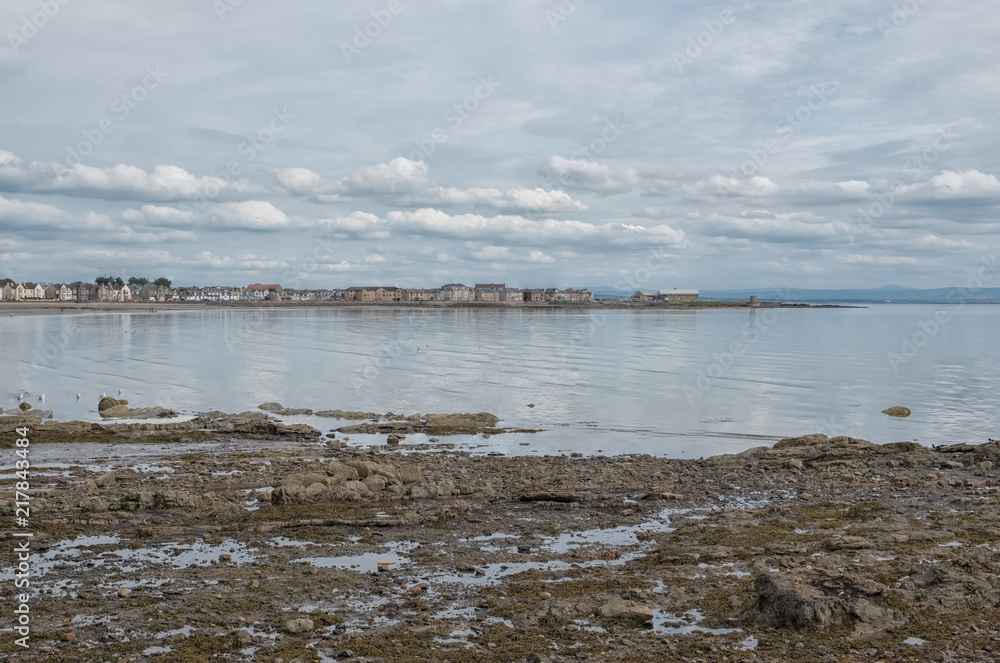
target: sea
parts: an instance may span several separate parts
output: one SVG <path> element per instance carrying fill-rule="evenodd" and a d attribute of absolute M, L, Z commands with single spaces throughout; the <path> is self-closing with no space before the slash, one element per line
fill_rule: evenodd
<path fill-rule="evenodd" d="M 1000 305 L 876 305 L 852 308 L 629 310 L 430 308 L 292 308 L 30 314 L 0 317 L 0 404 L 6 412 L 18 406 L 18 396 L 62 420 L 100 421 L 96 406 L 102 394 L 129 399 L 131 407 L 164 405 L 187 417 L 207 411 L 243 412 L 270 401 L 292 408 L 356 410 L 398 414 L 490 411 L 502 419 L 499 426 L 540 431 L 489 436 L 455 436 L 440 440 L 477 453 L 618 455 L 641 454 L 683 458 L 733 453 L 803 434 L 847 435 L 880 443 L 914 441 L 927 445 L 976 444 L 1000 437 Z M 313 425 L 326 434 L 351 422 L 301 415 L 279 419 Z M 894 405 L 912 409 L 910 418 L 892 418 L 881 411 Z M 352 436 L 352 444 L 374 444 L 380 436 Z M 431 443 L 424 436 L 414 435 L 405 444 Z"/>

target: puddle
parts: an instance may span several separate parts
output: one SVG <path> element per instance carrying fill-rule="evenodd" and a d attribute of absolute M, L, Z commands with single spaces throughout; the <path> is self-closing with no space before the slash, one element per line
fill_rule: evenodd
<path fill-rule="evenodd" d="M 675 616 L 658 609 L 653 609 L 653 628 L 658 635 L 688 635 L 696 632 L 709 633 L 715 635 L 722 635 L 740 632 L 742 629 L 717 629 L 702 627 L 698 625 L 704 618 L 704 614 L 697 610 L 688 611 L 679 616 Z"/>
<path fill-rule="evenodd" d="M 902 644 L 914 646 L 921 646 L 927 643 L 925 640 L 915 637 L 911 637 L 904 640 Z"/>
<path fill-rule="evenodd" d="M 142 567 L 158 563 L 167 564 L 177 569 L 193 567 L 206 567 L 219 562 L 222 554 L 231 555 L 231 563 L 241 565 L 249 564 L 256 560 L 256 555 L 247 548 L 246 544 L 228 538 L 219 545 L 200 543 L 189 544 L 169 543 L 158 549 L 151 548 L 123 549 L 116 550 L 113 554 L 118 557 L 120 562 L 135 562 L 140 565 L 128 570 L 137 570 Z"/>
<path fill-rule="evenodd" d="M 307 563 L 322 568 L 336 568 L 364 573 L 378 572 L 380 568 L 395 570 L 411 561 L 405 554 L 419 546 L 417 542 L 402 542 L 389 551 L 363 553 L 358 555 L 325 557 L 313 557 L 294 559 L 291 563 Z"/>

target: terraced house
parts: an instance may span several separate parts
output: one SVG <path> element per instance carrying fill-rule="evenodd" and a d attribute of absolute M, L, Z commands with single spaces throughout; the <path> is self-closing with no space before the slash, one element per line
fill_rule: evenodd
<path fill-rule="evenodd" d="M 399 287 L 389 286 L 380 287 L 376 286 L 368 287 L 352 287 L 347 289 L 346 293 L 345 300 L 366 303 L 376 303 L 395 302 L 402 301 L 402 291 Z"/>

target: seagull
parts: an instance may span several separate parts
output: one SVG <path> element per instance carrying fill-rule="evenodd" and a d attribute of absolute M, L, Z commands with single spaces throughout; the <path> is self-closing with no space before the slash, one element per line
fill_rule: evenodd
<path fill-rule="evenodd" d="M 15 398 L 19 401 L 22 401 L 24 397 L 24 392 L 22 392 Z"/>
<path fill-rule="evenodd" d="M 82 399 L 82 394 L 78 393 L 76 396 L 76 400 L 79 401 Z"/>
<path fill-rule="evenodd" d="M 106 393 L 102 391 L 101 396 L 102 399 L 106 397 Z"/>
<path fill-rule="evenodd" d="M 44 401 L 45 400 L 45 396 L 44 394 L 40 394 L 38 397 L 39 402 L 40 401 Z"/>
<path fill-rule="evenodd" d="M 119 397 L 123 395 L 123 389 L 120 388 L 118 391 L 118 395 Z"/>

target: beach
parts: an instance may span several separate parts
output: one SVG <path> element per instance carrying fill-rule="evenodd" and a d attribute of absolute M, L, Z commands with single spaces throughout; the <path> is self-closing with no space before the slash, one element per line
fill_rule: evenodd
<path fill-rule="evenodd" d="M 471 661 L 989 661 L 1000 636 L 1000 570 L 995 443 L 929 448 L 911 442 L 880 445 L 852 438 L 809 435 L 733 454 L 700 459 L 669 459 L 645 455 L 512 457 L 450 449 L 448 432 L 504 435 L 489 417 L 395 420 L 442 433 L 431 443 L 413 444 L 399 426 L 378 445 L 352 445 L 351 434 L 282 425 L 260 413 L 209 414 L 195 425 L 155 423 L 51 424 L 29 414 L 0 417 L 1 453 L 13 459 L 19 426 L 27 426 L 34 469 L 31 481 L 32 646 L 29 654 L 8 643 L 2 651 L 8 660 L 123 661 Z"/>

